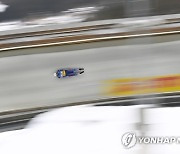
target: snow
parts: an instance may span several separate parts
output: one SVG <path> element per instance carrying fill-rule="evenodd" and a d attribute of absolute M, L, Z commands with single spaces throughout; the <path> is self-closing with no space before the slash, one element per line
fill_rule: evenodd
<path fill-rule="evenodd" d="M 23 153 L 30 154 L 34 153 L 49 154 L 60 154 L 58 153 L 67 154 L 107 154 L 111 153 L 113 154 L 139 152 L 140 148 L 138 146 L 131 150 L 124 149 L 121 143 L 121 137 L 125 132 L 130 131 L 135 131 L 135 125 L 139 120 L 138 115 L 137 117 L 138 108 L 132 107 L 88 107 L 80 106 L 78 107 L 71 107 L 54 110 L 47 113 L 38 115 L 35 119 L 33 119 L 25 129 L 6 140 L 4 144 L 0 144 L 1 153 L 6 154 L 25 154 Z"/>
<path fill-rule="evenodd" d="M 6 10 L 9 6 L 0 2 L 0 12 L 5 12 Z"/>

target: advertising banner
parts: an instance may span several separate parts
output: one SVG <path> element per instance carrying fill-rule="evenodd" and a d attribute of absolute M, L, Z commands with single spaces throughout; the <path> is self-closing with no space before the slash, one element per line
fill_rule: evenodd
<path fill-rule="evenodd" d="M 106 95 L 115 96 L 127 96 L 143 94 L 164 93 L 162 92 L 175 92 L 180 91 L 180 74 L 176 75 L 162 76 L 149 77 L 137 78 L 126 78 L 114 79 L 106 81 L 105 80 L 105 84 L 104 91 Z"/>

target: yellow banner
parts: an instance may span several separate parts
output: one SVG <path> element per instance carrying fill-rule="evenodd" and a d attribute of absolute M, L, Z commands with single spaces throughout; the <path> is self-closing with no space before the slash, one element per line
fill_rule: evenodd
<path fill-rule="evenodd" d="M 132 78 L 116 79 L 105 81 L 105 84 L 104 91 L 106 95 L 115 96 L 126 96 L 144 94 L 158 93 L 169 92 L 173 92 L 180 91 L 180 74 L 176 75 L 162 76 L 139 78 Z"/>

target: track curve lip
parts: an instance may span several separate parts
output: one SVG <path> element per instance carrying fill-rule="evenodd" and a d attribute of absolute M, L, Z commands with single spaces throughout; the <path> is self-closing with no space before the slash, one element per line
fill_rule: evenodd
<path fill-rule="evenodd" d="M 168 35 L 179 34 L 180 32 L 180 27 L 172 27 L 174 28 L 155 29 L 142 31 L 122 33 L 105 34 L 95 35 L 86 35 L 69 37 L 61 38 L 57 38 L 44 40 L 40 40 L 27 42 L 18 43 L 0 44 L 0 52 L 4 51 L 15 50 L 31 48 L 36 48 L 53 46 L 62 45 L 69 45 L 87 43 L 94 42 L 107 41 L 120 39 L 124 39 L 140 37 L 146 37 L 155 36 Z"/>

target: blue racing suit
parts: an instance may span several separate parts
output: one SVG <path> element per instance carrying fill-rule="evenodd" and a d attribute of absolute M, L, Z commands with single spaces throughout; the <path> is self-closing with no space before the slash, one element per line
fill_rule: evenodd
<path fill-rule="evenodd" d="M 66 76 L 74 76 L 78 74 L 76 69 L 68 69 L 70 70 L 65 70 L 66 74 Z"/>
<path fill-rule="evenodd" d="M 74 76 L 78 75 L 78 73 L 77 69 L 69 69 L 65 70 L 58 70 L 56 73 L 58 78 L 60 78 L 70 76 Z"/>

